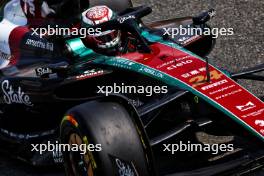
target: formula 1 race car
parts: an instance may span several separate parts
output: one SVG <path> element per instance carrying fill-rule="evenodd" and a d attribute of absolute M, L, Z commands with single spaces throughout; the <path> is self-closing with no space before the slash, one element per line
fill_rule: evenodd
<path fill-rule="evenodd" d="M 180 18 L 145 24 L 140 20 L 145 16 L 151 13 L 152 9 L 148 7 L 132 7 L 130 1 L 107 1 L 109 7 L 119 11 L 117 18 L 91 27 L 105 30 L 118 30 L 127 35 L 126 39 L 133 41 L 134 51 L 124 46 L 121 54 L 115 55 L 108 55 L 96 52 L 85 45 L 80 37 L 64 36 L 45 38 L 38 38 L 29 31 L 22 36 L 17 34 L 20 40 L 13 40 L 19 51 L 17 64 L 1 69 L 0 112 L 0 128 L 1 150 L 19 159 L 35 166 L 64 165 L 66 175 L 104 175 L 132 176 L 175 175 L 242 175 L 252 174 L 262 169 L 264 164 L 264 106 L 263 99 L 257 97 L 235 82 L 240 79 L 247 79 L 259 81 L 264 81 L 264 77 L 254 73 L 264 72 L 263 64 L 250 69 L 235 73 L 219 69 L 211 64 L 207 56 L 213 48 L 215 40 L 213 35 L 181 35 L 173 36 L 168 32 L 164 32 L 164 28 L 192 27 L 203 30 L 210 27 L 205 23 L 215 15 L 214 10 L 210 10 L 195 17 Z M 59 144 L 80 146 L 84 145 L 88 148 L 83 154 L 79 151 L 65 151 L 58 148 Z M 33 44 L 37 40 L 40 44 Z"/>

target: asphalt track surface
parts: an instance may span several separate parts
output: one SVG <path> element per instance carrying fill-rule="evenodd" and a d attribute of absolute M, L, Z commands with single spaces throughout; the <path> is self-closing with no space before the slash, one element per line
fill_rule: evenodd
<path fill-rule="evenodd" d="M 202 11 L 212 8 L 216 9 L 218 15 L 209 23 L 214 27 L 223 28 L 221 27 L 230 28 L 234 28 L 234 36 L 220 36 L 217 40 L 215 48 L 210 55 L 211 61 L 221 68 L 225 68 L 229 70 L 237 71 L 243 69 L 259 64 L 264 63 L 263 41 L 264 35 L 263 29 L 264 29 L 264 0 L 216 0 L 159 0 L 161 1 L 153 0 L 134 0 L 134 5 L 150 5 L 153 9 L 153 14 L 143 20 L 150 22 L 151 21 L 160 20 L 168 18 L 191 16 L 198 14 Z M 4 156 L 0 156 L 0 176 L 50 176 L 65 175 L 59 171 L 47 169 L 36 169 Z M 242 81 L 241 83 L 247 88 L 260 96 L 264 96 L 264 84 L 259 82 L 258 83 L 251 81 Z M 264 175 L 264 173 L 260 173 L 259 175 Z"/>

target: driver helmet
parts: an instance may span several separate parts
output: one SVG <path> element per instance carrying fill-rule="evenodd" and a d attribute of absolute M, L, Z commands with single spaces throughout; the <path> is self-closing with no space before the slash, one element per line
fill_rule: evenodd
<path fill-rule="evenodd" d="M 82 27 L 84 27 L 88 28 L 108 21 L 116 18 L 117 17 L 116 13 L 112 11 L 109 7 L 105 6 L 96 6 L 91 8 L 90 8 L 82 13 Z M 93 35 L 89 35 L 84 39 L 89 43 L 100 49 L 110 49 L 115 47 L 118 46 L 121 40 L 121 32 L 118 30 L 109 30 L 105 31 L 102 31 L 99 33 Z"/>

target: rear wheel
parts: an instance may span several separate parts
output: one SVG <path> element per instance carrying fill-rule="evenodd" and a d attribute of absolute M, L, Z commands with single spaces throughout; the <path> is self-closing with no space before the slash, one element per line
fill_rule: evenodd
<path fill-rule="evenodd" d="M 82 176 L 105 175 L 109 176 L 112 175 L 117 176 L 126 175 L 142 175 L 146 176 L 149 175 L 148 156 L 145 151 L 144 145 L 145 141 L 143 141 L 137 126 L 125 108 L 118 103 L 108 102 L 89 102 L 76 107 L 70 110 L 64 118 L 61 125 L 61 144 L 70 144 L 72 147 L 77 146 L 88 146 L 88 149 L 86 153 L 73 151 L 63 152 L 66 175 L 71 176 Z"/>

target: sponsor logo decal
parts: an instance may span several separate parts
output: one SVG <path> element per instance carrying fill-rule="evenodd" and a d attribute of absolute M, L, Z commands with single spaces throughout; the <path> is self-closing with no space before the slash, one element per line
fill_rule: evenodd
<path fill-rule="evenodd" d="M 147 73 L 154 76 L 155 77 L 163 78 L 163 74 L 158 72 L 159 71 L 156 71 L 153 69 L 145 67 L 142 67 L 139 71 L 146 73 Z"/>
<path fill-rule="evenodd" d="M 37 68 L 36 71 L 36 75 L 40 77 L 47 74 L 52 74 L 53 73 L 51 69 L 50 68 L 46 68 L 42 67 L 41 68 Z"/>
<path fill-rule="evenodd" d="M 86 71 L 81 75 L 76 76 L 76 79 L 80 79 L 78 80 L 83 79 L 84 79 L 93 77 L 101 75 L 105 74 L 104 73 L 104 72 L 105 71 L 101 70 L 96 71 L 94 68 L 93 70 L 88 70 Z"/>
<path fill-rule="evenodd" d="M 182 41 L 182 44 L 185 45 L 195 41 L 202 37 L 203 36 L 195 35 L 197 36 L 193 36 L 189 38 L 186 40 Z"/>
<path fill-rule="evenodd" d="M 256 106 L 254 103 L 250 102 L 249 102 L 244 105 L 236 106 L 236 108 L 242 112 L 255 108 Z"/>
<path fill-rule="evenodd" d="M 63 155 L 61 151 L 53 151 L 52 153 L 53 159 L 55 163 L 63 163 Z"/>
<path fill-rule="evenodd" d="M 190 64 L 194 61 L 190 60 L 186 60 L 188 61 L 182 61 L 178 63 L 172 65 L 168 67 L 167 66 L 167 70 L 172 70 L 176 69 L 180 67 L 182 67 L 186 65 Z"/>
<path fill-rule="evenodd" d="M 31 39 L 27 39 L 26 44 L 27 45 L 34 47 L 43 49 L 51 51 L 55 50 L 54 49 L 54 44 L 49 42 L 44 43 L 46 42 L 44 42 Z"/>
<path fill-rule="evenodd" d="M 111 60 L 119 64 L 129 65 L 130 66 L 134 65 L 134 63 L 130 61 L 124 60 L 119 59 L 121 60 L 119 60 L 113 59 Z"/>
<path fill-rule="evenodd" d="M 235 86 L 233 83 L 232 85 L 221 88 L 215 91 L 210 92 L 209 94 L 212 95 L 219 93 L 225 92 L 226 91 L 235 87 Z"/>
<path fill-rule="evenodd" d="M 2 83 L 1 87 L 4 95 L 4 100 L 6 104 L 13 104 L 11 103 L 23 104 L 29 106 L 33 106 L 32 102 L 30 101 L 30 97 L 23 92 L 21 88 L 22 87 L 18 87 L 17 91 L 13 89 L 12 85 L 10 85 L 9 80 L 4 80 Z"/>
<path fill-rule="evenodd" d="M 182 42 L 190 38 L 188 37 L 183 37 L 177 40 L 181 42 Z"/>
<path fill-rule="evenodd" d="M 142 106 L 144 103 L 139 100 L 140 99 L 134 100 L 135 99 L 130 99 L 129 98 L 128 103 L 131 104 L 136 107 Z"/>
<path fill-rule="evenodd" d="M 130 16 L 121 17 L 117 19 L 119 22 L 120 24 L 121 22 L 121 24 L 130 19 L 135 19 L 137 18 L 133 15 L 128 15 Z"/>
<path fill-rule="evenodd" d="M 183 56 L 185 57 L 178 58 L 172 59 L 174 60 L 169 61 L 157 66 L 156 68 L 159 68 L 157 69 L 162 68 L 164 68 L 162 67 L 168 66 L 175 63 L 176 62 L 182 61 L 187 59 L 191 57 L 189 56 Z"/>
<path fill-rule="evenodd" d="M 203 74 L 201 73 L 206 72 L 206 67 L 202 67 L 191 71 L 187 73 L 182 74 L 181 77 L 184 78 L 189 78 L 193 76 L 195 76 L 199 74 Z"/>
<path fill-rule="evenodd" d="M 129 167 L 131 166 L 127 164 L 118 159 L 115 160 L 117 161 L 115 161 L 118 168 L 118 172 L 120 176 L 135 176 L 135 174 L 131 167 Z"/>
<path fill-rule="evenodd" d="M 116 157 L 110 155 L 110 157 L 112 161 L 112 163 L 115 169 L 115 175 L 122 176 L 138 176 L 138 174 L 133 163 L 131 162 L 125 161 Z"/>
<path fill-rule="evenodd" d="M 256 111 L 242 116 L 244 118 L 251 117 L 249 116 L 253 117 L 261 115 L 264 111 L 264 108 L 261 109 Z"/>
<path fill-rule="evenodd" d="M 115 66 L 121 68 L 127 69 L 131 69 L 135 63 L 130 61 L 119 59 L 113 58 L 115 59 L 110 59 L 109 62 L 113 62 L 113 66 Z"/>
<path fill-rule="evenodd" d="M 212 88 L 217 87 L 228 82 L 225 78 L 224 80 L 219 81 L 215 83 L 205 86 L 200 89 L 204 90 L 207 90 Z"/>
<path fill-rule="evenodd" d="M 223 94 L 214 98 L 217 100 L 218 100 L 229 97 L 242 92 L 244 90 L 240 89 L 239 89 L 232 91 L 228 93 Z"/>
<path fill-rule="evenodd" d="M 256 119 L 255 124 L 261 127 L 264 127 L 264 120 L 257 120 Z"/>

